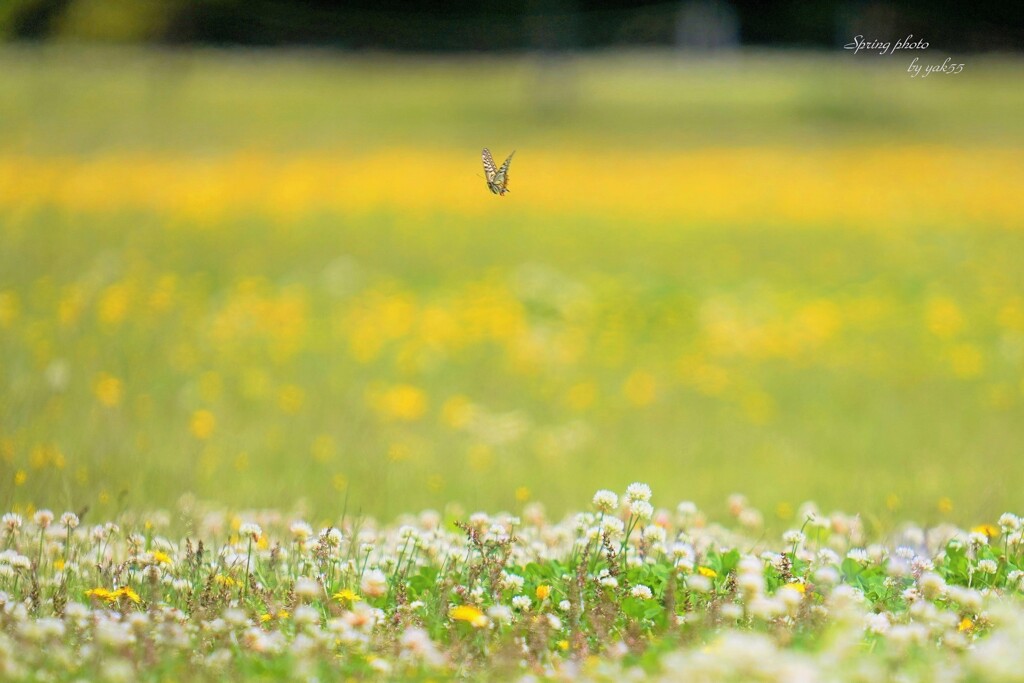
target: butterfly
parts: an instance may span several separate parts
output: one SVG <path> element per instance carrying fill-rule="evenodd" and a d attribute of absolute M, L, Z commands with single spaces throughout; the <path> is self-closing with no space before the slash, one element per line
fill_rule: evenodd
<path fill-rule="evenodd" d="M 486 176 L 486 182 L 488 187 L 492 193 L 502 196 L 509 191 L 508 186 L 509 177 L 508 172 L 509 166 L 515 151 L 510 154 L 499 169 L 495 165 L 493 158 L 489 149 L 483 148 L 482 155 L 483 164 Z"/>

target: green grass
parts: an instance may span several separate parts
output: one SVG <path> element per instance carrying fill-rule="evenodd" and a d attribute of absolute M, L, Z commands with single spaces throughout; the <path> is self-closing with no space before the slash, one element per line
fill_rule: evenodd
<path fill-rule="evenodd" d="M 1024 295 L 1024 231 L 905 225 L 893 233 L 822 226 L 781 228 L 754 215 L 749 225 L 625 222 L 586 215 L 552 216 L 514 210 L 483 220 L 454 211 L 419 214 L 400 209 L 308 216 L 288 225 L 245 211 L 210 226 L 155 211 L 84 212 L 15 203 L 0 207 L 0 290 L 14 297 L 19 312 L 0 332 L 0 438 L 4 447 L 0 507 L 169 506 L 185 492 L 237 506 L 288 508 L 300 500 L 323 516 L 342 508 L 385 516 L 458 501 L 470 509 L 515 509 L 520 486 L 556 514 L 600 486 L 650 480 L 664 500 L 692 499 L 718 512 L 727 493 L 743 491 L 774 526 L 776 505 L 814 499 L 824 506 L 864 511 L 870 526 L 910 516 L 927 523 L 940 521 L 939 498 L 952 498 L 954 519 L 975 524 L 1020 504 L 1024 434 L 1023 333 L 1000 317 Z M 256 53 L 161 53 L 10 49 L 0 54 L 0 152 L 49 158 L 134 150 L 153 155 L 203 156 L 253 149 L 298 156 L 319 150 L 462 146 L 646 151 L 707 145 L 785 145 L 797 150 L 841 144 L 1022 145 L 1024 133 L 1020 62 L 976 57 L 958 79 L 910 81 L 893 60 L 856 61 L 830 56 L 747 55 L 732 62 L 687 62 L 662 56 L 580 58 L 570 66 L 575 97 L 556 106 L 532 95 L 540 67 L 534 59 L 433 60 Z M 507 295 L 536 339 L 583 340 L 581 359 L 519 367 L 505 340 L 478 341 L 433 357 L 408 332 L 388 342 L 369 364 L 349 356 L 352 316 L 383 301 L 411 301 L 414 310 L 456 310 L 484 285 Z M 833 341 L 798 354 L 719 356 L 706 351 L 701 330 L 715 310 L 745 323 L 797 334 L 803 310 L 818 300 L 832 303 L 846 320 Z M 253 301 L 240 291 L 251 280 L 260 304 L 298 299 L 303 322 L 297 351 L 277 357 L 274 333 L 241 332 L 221 345 L 214 339 L 217 316 Z M 480 456 L 481 437 L 443 425 L 442 405 L 461 394 L 495 414 L 516 413 L 529 422 L 525 435 Z M 414 384 L 428 396 L 426 415 L 410 422 L 382 420 L 366 397 L 379 384 Z M 732 387 L 721 395 L 699 391 L 679 361 L 690 353 L 725 370 Z M 965 321 L 953 339 L 941 339 L 927 330 L 928 309 L 936 299 L 953 299 Z M 130 287 L 129 314 L 115 325 L 99 321 L 102 298 L 119 282 Z M 648 406 L 631 405 L 622 388 L 636 370 L 657 378 L 656 399 Z M 98 404 L 94 389 L 101 372 L 122 380 L 123 396 L 114 409 Z M 960 344 L 982 353 L 982 370 L 961 378 L 948 368 Z M 165 273 L 177 276 L 173 306 L 164 314 L 146 308 Z M 84 312 L 71 327 L 57 323 L 59 304 L 77 286 Z M 217 416 L 216 431 L 205 443 L 188 432 L 191 418 L 201 408 Z M 580 382 L 593 385 L 598 398 L 583 411 L 567 408 L 564 395 Z M 520 282 L 533 263 L 553 280 L 542 294 L 525 294 Z M 306 399 L 295 415 L 280 410 L 277 393 L 289 384 L 301 387 Z M 590 436 L 577 448 L 551 449 L 576 423 Z M 560 295 L 586 291 L 584 308 L 559 310 Z M 67 387 L 55 391 L 45 376 L 65 367 Z M 310 455 L 322 435 L 335 447 L 320 460 Z M 849 322 L 868 304 L 881 306 L 875 318 Z M 263 377 L 267 395 L 245 388 Z M 63 466 L 45 454 L 58 448 Z"/>

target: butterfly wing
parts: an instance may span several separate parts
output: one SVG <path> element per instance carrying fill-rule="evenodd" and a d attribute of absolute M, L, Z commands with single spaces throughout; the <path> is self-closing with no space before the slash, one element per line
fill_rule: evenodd
<path fill-rule="evenodd" d="M 497 173 L 497 169 L 490 151 L 486 147 L 482 151 L 482 157 L 483 165 L 487 182 L 490 185 L 494 180 Z"/>
<path fill-rule="evenodd" d="M 509 169 L 511 161 L 516 151 L 513 151 L 506 159 L 497 173 L 495 179 L 496 183 L 501 186 L 501 192 L 508 191 L 507 187 L 509 179 Z"/>

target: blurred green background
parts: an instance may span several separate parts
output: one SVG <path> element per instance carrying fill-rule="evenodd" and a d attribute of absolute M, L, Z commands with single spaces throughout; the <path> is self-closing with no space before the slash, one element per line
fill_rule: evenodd
<path fill-rule="evenodd" d="M 771 525 L 787 525 L 803 499 L 858 512 L 883 525 L 900 519 L 984 521 L 1021 506 L 1024 475 L 1024 213 L 1018 192 L 1024 179 L 1024 64 L 1018 58 L 973 56 L 958 76 L 910 80 L 902 60 L 857 60 L 819 53 L 737 53 L 718 58 L 630 52 L 601 55 L 401 57 L 290 52 L 10 46 L 0 59 L 0 508 L 169 507 L 185 492 L 240 508 L 289 507 L 302 499 L 317 514 L 334 517 L 343 507 L 383 516 L 459 502 L 468 509 L 514 509 L 536 499 L 555 514 L 585 506 L 594 489 L 647 481 L 659 506 L 690 498 L 719 514 L 729 493 L 744 492 Z M 492 197 L 483 184 L 478 152 L 487 145 L 501 158 L 516 148 L 508 197 Z"/>

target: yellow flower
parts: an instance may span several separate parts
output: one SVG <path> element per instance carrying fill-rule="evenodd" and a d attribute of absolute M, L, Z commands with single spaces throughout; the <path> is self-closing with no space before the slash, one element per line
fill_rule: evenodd
<path fill-rule="evenodd" d="M 423 390 L 407 384 L 393 386 L 371 396 L 371 401 L 374 408 L 382 417 L 400 421 L 416 421 L 427 411 L 427 397 Z"/>
<path fill-rule="evenodd" d="M 129 587 L 123 587 L 115 591 L 110 590 L 102 587 L 98 587 L 85 592 L 86 596 L 105 600 L 110 603 L 115 602 L 124 597 L 136 604 L 141 603 L 141 598 L 134 590 Z"/>
<path fill-rule="evenodd" d="M 541 600 L 547 599 L 551 592 L 551 587 L 547 585 L 539 585 L 536 589 L 536 597 Z"/>
<path fill-rule="evenodd" d="M 23 470 L 19 470 L 15 474 L 14 478 L 14 482 L 15 486 L 20 486 L 24 485 L 27 480 L 27 473 Z"/>
<path fill-rule="evenodd" d="M 784 588 L 792 589 L 800 593 L 806 593 L 806 584 L 799 582 L 792 582 L 785 584 Z"/>
<path fill-rule="evenodd" d="M 353 591 L 349 589 L 343 589 L 332 595 L 332 598 L 340 602 L 344 602 L 353 603 L 361 600 L 361 597 Z"/>
<path fill-rule="evenodd" d="M 202 409 L 194 412 L 190 422 L 190 430 L 194 437 L 200 440 L 206 440 L 211 436 L 216 426 L 216 420 L 212 412 L 208 410 Z"/>
<path fill-rule="evenodd" d="M 294 385 L 287 385 L 280 390 L 278 397 L 278 405 L 282 412 L 291 415 L 297 414 L 302 408 L 305 402 L 305 392 L 301 387 Z"/>
<path fill-rule="evenodd" d="M 85 595 L 88 597 L 110 600 L 114 595 L 114 593 L 107 589 L 102 587 L 99 587 L 85 591 Z"/>
<path fill-rule="evenodd" d="M 111 594 L 114 599 L 122 597 L 126 597 L 134 603 L 138 605 L 141 601 L 140 597 L 134 590 L 129 587 L 124 587 Z"/>
<path fill-rule="evenodd" d="M 107 373 L 101 373 L 97 378 L 94 385 L 94 393 L 98 401 L 102 404 L 109 407 L 114 407 L 120 403 L 122 396 L 122 384 L 119 379 Z"/>
<path fill-rule="evenodd" d="M 626 380 L 623 387 L 623 391 L 627 399 L 633 404 L 637 406 L 646 406 L 652 403 L 656 399 L 657 384 L 653 375 L 644 371 L 635 371 Z"/>
<path fill-rule="evenodd" d="M 964 617 L 961 621 L 958 626 L 958 631 L 963 632 L 969 632 L 973 630 L 974 624 L 972 620 L 968 617 Z"/>
<path fill-rule="evenodd" d="M 239 585 L 239 582 L 233 578 L 222 574 L 217 574 L 214 578 L 214 582 L 221 586 L 231 587 Z"/>
<path fill-rule="evenodd" d="M 471 624 L 476 627 L 481 627 L 487 624 L 487 619 L 481 611 L 475 607 L 467 605 L 463 605 L 454 608 L 449 612 L 449 616 L 454 620 L 459 621 L 464 621 Z"/>
<path fill-rule="evenodd" d="M 172 560 L 169 555 L 161 551 L 153 551 L 152 555 L 155 562 L 169 565 L 172 564 Z"/>
<path fill-rule="evenodd" d="M 992 524 L 986 523 L 975 526 L 971 530 L 972 532 L 983 533 L 990 539 L 994 538 L 999 535 L 999 528 Z"/>
<path fill-rule="evenodd" d="M 564 651 L 568 650 L 569 646 L 569 645 L 568 641 L 563 639 L 557 642 L 557 646 L 560 650 Z"/>
<path fill-rule="evenodd" d="M 717 577 L 717 572 L 709 567 L 701 566 L 698 569 L 698 573 L 704 576 L 709 578 L 713 578 Z"/>

